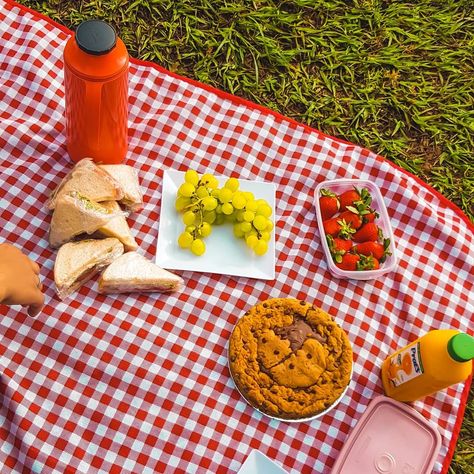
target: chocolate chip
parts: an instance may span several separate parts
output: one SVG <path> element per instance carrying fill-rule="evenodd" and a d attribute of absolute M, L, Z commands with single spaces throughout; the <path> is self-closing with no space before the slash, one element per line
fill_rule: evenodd
<path fill-rule="evenodd" d="M 306 304 L 306 301 L 302 300 L 300 301 L 300 305 L 305 306 L 306 306 L 307 302 Z"/>
<path fill-rule="evenodd" d="M 278 350 L 274 350 L 274 354 L 277 355 L 279 355 L 280 352 Z"/>
<path fill-rule="evenodd" d="M 263 303 L 263 307 L 266 308 L 268 308 L 268 304 L 267 303 Z"/>
<path fill-rule="evenodd" d="M 295 365 L 294 367 L 294 364 L 289 364 L 289 369 L 294 369 Z"/>
<path fill-rule="evenodd" d="M 306 357 L 309 359 L 312 359 L 312 356 L 309 352 Z"/>
<path fill-rule="evenodd" d="M 262 338 L 262 343 L 265 343 L 263 344 L 267 343 L 267 339 L 266 338 Z"/>

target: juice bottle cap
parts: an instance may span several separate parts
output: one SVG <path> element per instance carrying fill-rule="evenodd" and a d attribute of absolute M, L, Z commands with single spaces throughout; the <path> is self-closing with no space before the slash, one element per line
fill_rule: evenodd
<path fill-rule="evenodd" d="M 116 45 L 117 37 L 115 30 L 106 22 L 98 20 L 89 20 L 83 22 L 77 27 L 75 35 L 76 42 L 80 49 L 89 54 L 96 55 L 100 55 L 105 54 L 112 50 Z"/>
<path fill-rule="evenodd" d="M 448 352 L 451 357 L 455 360 L 459 362 L 466 362 L 472 360 L 474 357 L 474 338 L 467 334 L 463 333 L 459 333 L 451 338 L 448 342 Z"/>

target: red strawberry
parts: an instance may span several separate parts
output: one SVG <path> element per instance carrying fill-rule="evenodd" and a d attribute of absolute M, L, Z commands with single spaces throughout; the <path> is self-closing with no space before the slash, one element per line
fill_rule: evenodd
<path fill-rule="evenodd" d="M 353 271 L 358 269 L 357 267 L 361 257 L 358 255 L 347 253 L 343 255 L 342 254 L 341 261 L 339 262 L 335 262 L 337 267 L 343 270 L 349 271 Z"/>
<path fill-rule="evenodd" d="M 338 222 L 338 218 L 333 218 L 323 221 L 324 234 L 325 233 L 327 237 L 327 235 L 334 236 L 338 235 L 339 232 L 341 228 L 341 224 Z"/>
<path fill-rule="evenodd" d="M 383 244 L 376 242 L 371 242 L 367 241 L 354 246 L 352 250 L 355 253 L 362 255 L 368 256 L 372 256 L 378 260 L 383 262 L 386 258 L 386 256 L 391 255 L 389 249 L 390 243 L 390 239 L 384 239 Z"/>
<path fill-rule="evenodd" d="M 370 194 L 367 189 L 358 190 L 355 186 L 354 189 L 346 191 L 339 195 L 340 206 L 340 210 L 343 211 L 349 209 L 347 208 L 353 206 L 357 203 L 361 204 L 367 207 L 370 205 L 372 199 Z"/>
<path fill-rule="evenodd" d="M 367 213 L 363 215 L 363 223 L 366 223 L 373 222 L 379 217 L 378 213 L 374 210 L 369 209 L 368 213 Z"/>
<path fill-rule="evenodd" d="M 339 198 L 341 211 L 347 210 L 347 206 L 352 206 L 356 201 L 360 200 L 360 196 L 359 192 L 356 187 L 354 189 L 346 191 L 339 195 Z"/>
<path fill-rule="evenodd" d="M 319 203 L 321 214 L 322 220 L 327 220 L 333 216 L 339 211 L 340 205 L 337 195 L 331 191 L 325 189 L 321 189 L 321 195 L 319 199 Z"/>
<path fill-rule="evenodd" d="M 344 220 L 338 217 L 334 217 L 330 219 L 323 222 L 324 231 L 326 235 L 329 235 L 333 237 L 340 237 L 349 238 L 352 234 L 356 232 L 352 225 Z"/>
<path fill-rule="evenodd" d="M 330 252 L 335 262 L 341 262 L 342 256 L 349 251 L 352 247 L 352 242 L 353 241 L 330 236 L 332 235 L 326 235 L 326 237 Z"/>
<path fill-rule="evenodd" d="M 362 224 L 362 220 L 361 216 L 357 213 L 350 211 L 345 211 L 335 218 L 339 219 L 343 219 L 344 220 L 349 224 L 356 230 L 360 228 Z"/>
<path fill-rule="evenodd" d="M 338 238 L 334 238 L 333 240 L 334 244 L 334 248 L 337 250 L 341 250 L 345 252 L 348 252 L 352 247 L 353 243 L 351 240 Z"/>
<path fill-rule="evenodd" d="M 328 234 L 334 237 L 340 237 L 346 239 L 350 238 L 353 233 L 362 225 L 362 219 L 357 213 L 350 211 L 345 211 L 337 216 L 327 220 L 323 221 L 323 226 L 325 234 L 328 235 Z"/>
<path fill-rule="evenodd" d="M 377 242 L 371 241 L 366 242 L 360 243 L 354 246 L 352 250 L 354 254 L 355 253 L 362 255 L 369 256 L 373 256 L 379 260 L 383 255 L 384 250 L 383 245 Z"/>
<path fill-rule="evenodd" d="M 355 233 L 354 233 L 352 237 L 355 242 L 377 241 L 379 237 L 379 229 L 376 224 L 371 222 L 364 225 Z"/>
<path fill-rule="evenodd" d="M 380 265 L 378 260 L 372 256 L 367 256 L 361 255 L 360 258 L 359 262 L 357 264 L 357 270 L 375 270 L 380 268 Z"/>

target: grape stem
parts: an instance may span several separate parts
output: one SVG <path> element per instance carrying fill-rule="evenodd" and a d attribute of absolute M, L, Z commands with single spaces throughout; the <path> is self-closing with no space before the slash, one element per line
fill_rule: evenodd
<path fill-rule="evenodd" d="M 198 204 L 200 204 L 203 199 L 204 198 L 201 198 L 197 201 L 193 202 L 190 204 L 182 208 L 184 209 L 182 209 L 183 211 Z"/>
<path fill-rule="evenodd" d="M 192 234 L 194 238 L 195 238 L 199 237 L 198 232 L 200 226 L 202 225 L 203 221 L 203 206 L 201 205 L 199 205 L 200 222 L 199 223 L 194 230 Z"/>
<path fill-rule="evenodd" d="M 183 208 L 183 210 L 187 209 L 201 203 L 205 198 L 198 198 L 198 200 L 196 201 L 191 202 L 191 203 Z M 207 197 L 212 196 L 207 187 L 204 185 L 208 183 L 201 183 L 201 181 L 200 179 L 196 187 L 197 190 L 201 185 L 202 184 L 205 188 L 208 193 L 208 196 L 205 197 Z M 193 195 L 197 197 L 196 193 L 193 193 Z"/>

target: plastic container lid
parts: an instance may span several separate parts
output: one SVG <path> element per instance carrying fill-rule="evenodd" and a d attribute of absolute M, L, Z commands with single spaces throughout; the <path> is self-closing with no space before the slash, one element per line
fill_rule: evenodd
<path fill-rule="evenodd" d="M 437 457 L 441 444 L 441 437 L 437 429 L 420 414 L 409 406 L 384 396 L 380 396 L 372 401 L 347 440 L 331 472 L 337 474 L 430 474 Z"/>
<path fill-rule="evenodd" d="M 382 195 L 379 189 L 375 184 L 368 180 L 350 179 L 337 179 L 322 182 L 317 185 L 314 192 L 314 200 L 316 212 L 317 223 L 321 240 L 323 251 L 325 255 L 329 271 L 335 276 L 341 278 L 360 280 L 369 280 L 378 278 L 383 275 L 394 270 L 397 264 L 397 259 L 392 227 Z M 361 189 L 366 188 L 372 196 L 372 202 L 371 206 L 379 215 L 375 222 L 382 230 L 384 237 L 390 239 L 389 251 L 391 253 L 381 265 L 379 269 L 359 271 L 351 271 L 343 270 L 336 266 L 331 255 L 324 231 L 319 203 L 320 191 L 324 188 L 339 194 L 343 192 L 355 188 Z"/>

